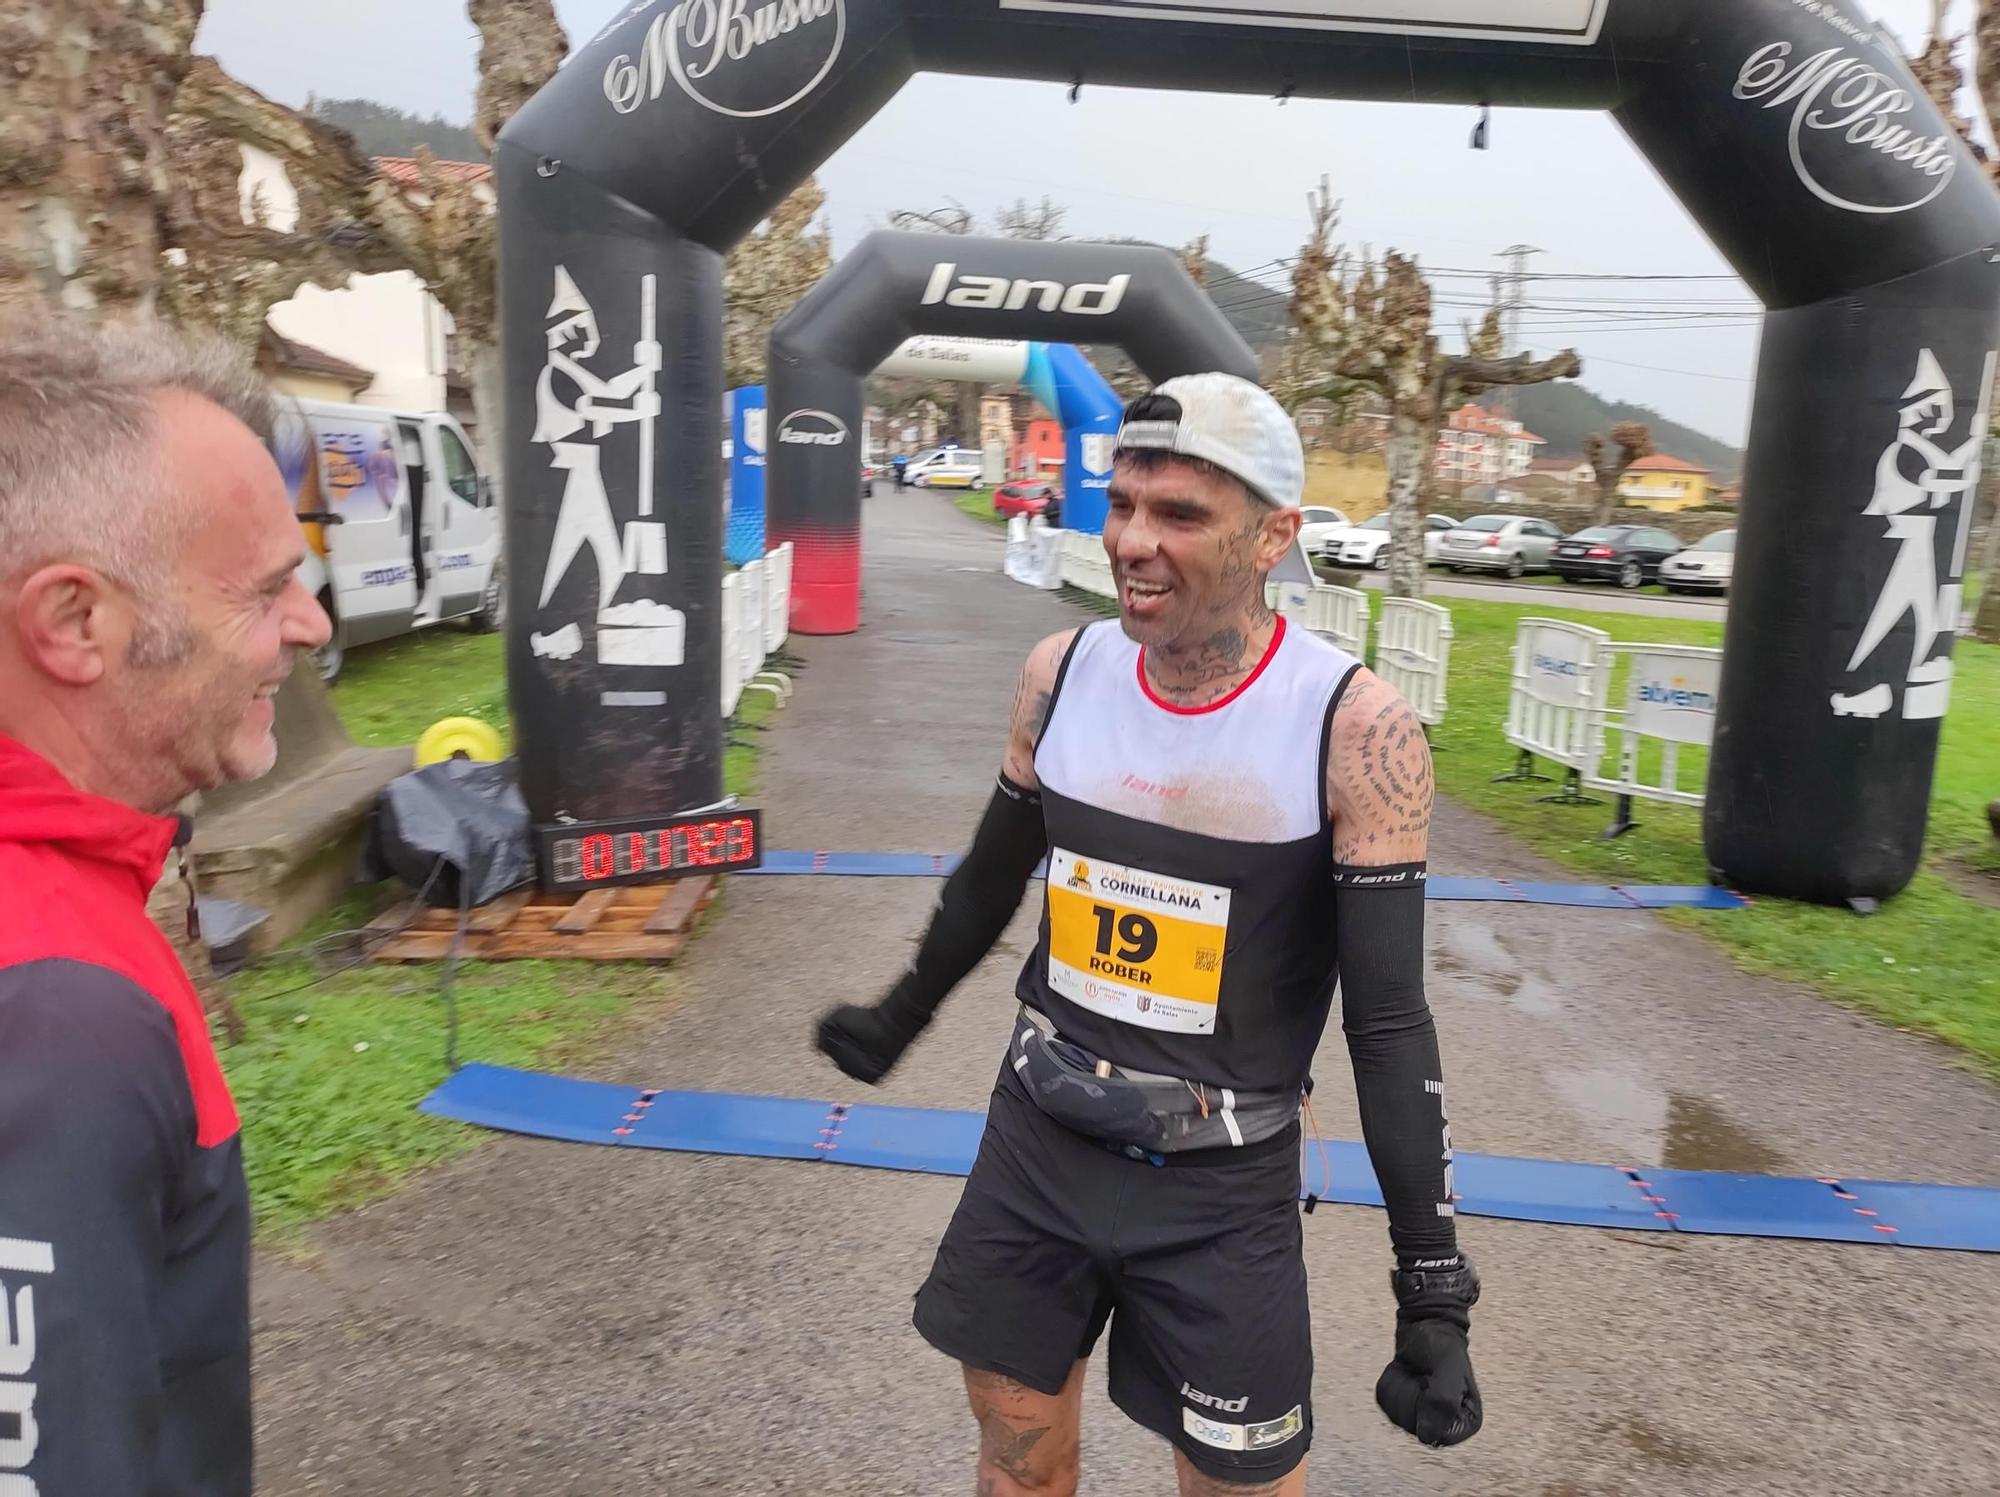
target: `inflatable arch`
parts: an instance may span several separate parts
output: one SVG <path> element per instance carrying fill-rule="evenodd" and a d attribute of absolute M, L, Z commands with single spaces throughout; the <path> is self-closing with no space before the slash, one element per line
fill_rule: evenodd
<path fill-rule="evenodd" d="M 907 340 L 875 369 L 878 374 L 927 379 L 956 379 L 985 384 L 1024 385 L 1062 429 L 1064 458 L 1062 476 L 1065 497 L 1078 499 L 1084 506 L 1075 527 L 1101 533 L 1104 491 L 1109 485 L 1109 442 L 1122 416 L 1122 402 L 1080 349 L 1072 345 L 1014 340 L 918 337 Z"/>
<path fill-rule="evenodd" d="M 1256 357 L 1171 253 L 1153 246 L 991 239 L 883 231 L 869 236 L 772 329 L 767 374 L 773 423 L 767 500 L 772 541 L 794 543 L 793 625 L 804 633 L 841 633 L 858 627 L 860 602 L 859 451 L 846 434 L 860 429 L 864 377 L 912 332 L 977 336 L 984 332 L 1119 345 L 1154 382 L 1181 373 L 1222 368 L 1255 379 Z M 1073 487 L 1065 495 L 1066 528 L 1101 531 L 1104 503 Z"/>
<path fill-rule="evenodd" d="M 507 373 L 506 501 L 510 551 L 509 673 L 524 793 L 539 823 L 659 816 L 716 802 L 723 792 L 718 686 L 722 254 L 921 69 L 1093 84 L 1320 97 L 1608 110 L 1766 306 L 1706 817 L 1705 843 L 1716 877 L 1744 889 L 1830 902 L 1887 895 L 1903 887 L 1918 865 L 1950 666 L 1971 502 L 1990 408 L 2000 316 L 2000 198 L 1914 82 L 1896 49 L 1839 0 L 1022 0 L 636 0 L 512 119 L 498 144 L 502 324 Z"/>

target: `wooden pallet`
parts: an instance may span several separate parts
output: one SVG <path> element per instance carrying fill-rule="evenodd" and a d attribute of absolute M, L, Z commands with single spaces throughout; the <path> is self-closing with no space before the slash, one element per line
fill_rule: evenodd
<path fill-rule="evenodd" d="M 566 959 L 667 963 L 679 954 L 694 924 L 719 887 L 717 877 L 708 874 L 661 885 L 616 887 L 575 894 L 550 894 L 535 890 L 515 890 L 470 913 L 460 955 L 483 960 Z M 414 900 L 401 902 L 374 919 L 367 929 L 375 961 L 406 962 L 441 960 L 449 956 L 460 921 L 458 910 L 416 905 Z"/>

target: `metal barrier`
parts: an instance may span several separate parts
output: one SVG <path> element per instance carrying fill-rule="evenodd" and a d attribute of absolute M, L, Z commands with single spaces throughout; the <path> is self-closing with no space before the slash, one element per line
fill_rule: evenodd
<path fill-rule="evenodd" d="M 1701 807 L 1705 792 L 1681 788 L 1679 750 L 1683 744 L 1707 747 L 1711 744 L 1719 689 L 1721 649 L 1707 647 L 1640 643 L 1612 643 L 1601 651 L 1598 662 L 1592 726 L 1594 753 L 1582 783 L 1618 795 L 1617 812 L 1604 837 L 1617 837 L 1638 824 L 1631 818 L 1634 798 Z M 1614 669 L 1622 658 L 1627 666 L 1623 708 L 1611 708 Z M 1614 773 L 1601 773 L 1609 736 L 1615 732 L 1619 740 Z M 1658 774 L 1649 778 L 1644 772 L 1657 744 Z"/>
<path fill-rule="evenodd" d="M 1364 659 L 1370 612 L 1370 606 L 1367 594 L 1357 589 L 1327 585 L 1316 585 L 1305 596 L 1302 623 L 1311 632 L 1323 635 L 1358 660 Z"/>
<path fill-rule="evenodd" d="M 1407 598 L 1385 598 L 1381 607 L 1373 669 L 1411 704 L 1421 721 L 1430 727 L 1440 724 L 1446 716 L 1449 654 L 1453 631 L 1449 611 L 1440 605 Z"/>
<path fill-rule="evenodd" d="M 1520 751 L 1516 769 L 1494 780 L 1547 780 L 1532 770 L 1533 759 L 1541 757 L 1565 768 L 1563 791 L 1546 799 L 1571 804 L 1596 803 L 1579 792 L 1583 774 L 1596 772 L 1602 726 L 1594 719 L 1599 703 L 1600 664 L 1611 643 L 1609 635 L 1594 628 L 1546 618 L 1522 617 L 1512 649 L 1511 685 L 1505 739 Z"/>
<path fill-rule="evenodd" d="M 765 555 L 765 608 L 764 645 L 766 655 L 777 653 L 786 643 L 789 630 L 789 611 L 794 543 L 788 541 Z"/>

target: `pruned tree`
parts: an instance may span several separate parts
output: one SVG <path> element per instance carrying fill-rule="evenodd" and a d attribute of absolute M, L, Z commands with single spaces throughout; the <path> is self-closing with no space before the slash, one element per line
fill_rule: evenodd
<path fill-rule="evenodd" d="M 832 262 L 831 232 L 817 220 L 826 198 L 815 178 L 810 177 L 776 206 L 765 222 L 731 249 L 725 263 L 724 290 L 725 383 L 731 387 L 761 383 L 765 378 L 769 331 L 830 269 Z"/>
<path fill-rule="evenodd" d="M 6 76 L 5 106 L 0 108 L 0 315 L 52 310 L 90 318 L 145 319 L 153 315 L 163 248 L 156 186 L 170 171 L 165 129 L 175 94 L 192 60 L 191 48 L 203 0 L 10 0 L 0 7 L 0 53 Z"/>
<path fill-rule="evenodd" d="M 1390 594 L 1418 598 L 1423 590 L 1422 518 L 1432 483 L 1438 429 L 1445 413 L 1485 390 L 1577 376 L 1582 367 L 1573 349 L 1538 361 L 1524 354 L 1506 357 L 1498 307 L 1490 309 L 1478 327 L 1464 329 L 1467 347 L 1463 354 L 1446 354 L 1433 331 L 1433 294 L 1415 259 L 1390 251 L 1378 266 L 1364 258 L 1359 264 L 1333 241 L 1340 208 L 1325 177 L 1307 199 L 1312 229 L 1294 264 L 1291 327 L 1278 381 L 1280 398 L 1292 409 L 1312 399 L 1351 400 L 1358 387 L 1373 390 L 1387 402 L 1390 420 L 1386 455 L 1391 526 Z"/>
<path fill-rule="evenodd" d="M 1613 425 L 1608 440 L 1601 434 L 1593 433 L 1586 437 L 1584 447 L 1586 459 L 1592 467 L 1598 492 L 1597 507 L 1593 524 L 1602 525 L 1609 521 L 1618 504 L 1617 493 L 1624 476 L 1630 465 L 1655 452 L 1649 426 L 1638 422 L 1621 422 Z"/>

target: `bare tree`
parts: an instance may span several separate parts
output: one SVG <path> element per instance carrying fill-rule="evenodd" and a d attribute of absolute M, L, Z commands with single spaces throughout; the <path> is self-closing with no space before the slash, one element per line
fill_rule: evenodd
<path fill-rule="evenodd" d="M 1067 213 L 1066 207 L 1055 204 L 1045 195 L 1036 205 L 1018 197 L 1013 204 L 999 208 L 994 215 L 995 231 L 1002 237 L 1026 240 L 1053 240 L 1067 237 L 1060 232 Z"/>
<path fill-rule="evenodd" d="M 1498 308 L 1492 308 L 1477 328 L 1465 328 L 1467 352 L 1447 355 L 1432 330 L 1432 292 L 1415 260 L 1390 251 L 1378 267 L 1364 260 L 1359 266 L 1332 241 L 1340 210 L 1323 176 L 1317 191 L 1307 195 L 1312 228 L 1293 269 L 1292 331 L 1279 379 L 1279 395 L 1292 410 L 1310 399 L 1350 400 L 1359 386 L 1376 391 L 1388 403 L 1390 423 L 1386 455 L 1391 523 L 1390 594 L 1418 598 L 1423 590 L 1422 514 L 1433 479 L 1437 432 L 1444 414 L 1462 401 L 1491 388 L 1539 383 L 1580 373 L 1581 363 L 1572 349 L 1537 362 L 1524 354 L 1506 358 Z"/>
<path fill-rule="evenodd" d="M 1205 289 L 1208 282 L 1208 265 L 1209 235 L 1203 234 L 1186 244 L 1179 253 L 1180 263 L 1196 286 Z"/>
<path fill-rule="evenodd" d="M 1646 423 L 1622 422 L 1613 425 L 1608 442 L 1602 434 L 1592 433 L 1585 439 L 1585 456 L 1593 470 L 1598 491 L 1598 503 L 1593 524 L 1606 525 L 1618 505 L 1617 492 L 1625 474 L 1632 464 L 1656 451 Z"/>

